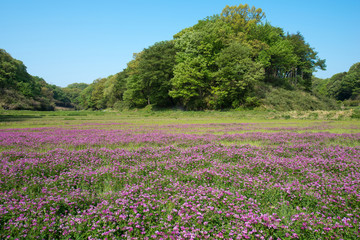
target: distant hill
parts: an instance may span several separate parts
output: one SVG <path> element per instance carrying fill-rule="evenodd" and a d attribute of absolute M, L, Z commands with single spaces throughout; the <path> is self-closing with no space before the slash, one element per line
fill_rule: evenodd
<path fill-rule="evenodd" d="M 76 107 L 76 99 L 79 95 L 79 92 L 76 96 L 77 88 L 73 87 L 68 89 L 64 89 L 57 86 L 48 84 L 45 80 L 39 77 L 30 75 L 27 71 L 25 65 L 19 60 L 15 59 L 8 53 L 4 49 L 0 49 L 0 108 L 6 109 L 23 110 L 21 109 L 32 110 L 53 110 L 57 107 L 61 107 L 72 108 Z M 84 89 L 88 84 L 79 84 L 81 85 L 80 89 Z"/>

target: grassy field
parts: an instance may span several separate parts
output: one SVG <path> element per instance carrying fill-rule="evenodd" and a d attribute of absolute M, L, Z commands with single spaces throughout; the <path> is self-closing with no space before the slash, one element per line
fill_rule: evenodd
<path fill-rule="evenodd" d="M 294 112 L 250 111 L 215 112 L 151 111 L 142 110 L 124 112 L 86 111 L 52 112 L 0 111 L 0 154 L 1 158 L 0 189 L 0 239 L 271 239 L 360 239 L 360 122 L 353 110 L 326 112 Z"/>
<path fill-rule="evenodd" d="M 124 112 L 110 111 L 52 111 L 48 112 L 44 111 L 22 111 L 0 110 L 0 128 L 20 127 L 18 128 L 42 126 L 55 126 L 71 124 L 80 124 L 86 122 L 116 122 L 131 121 L 135 123 L 156 124 L 185 123 L 210 123 L 253 122 L 264 122 L 277 123 L 281 124 L 281 120 L 292 120 L 301 124 L 308 121 L 295 121 L 298 120 L 317 120 L 321 121 L 328 120 L 335 120 L 340 124 L 348 122 L 357 122 L 360 118 L 360 109 L 351 109 L 340 111 L 291 111 L 287 112 L 246 110 L 240 111 L 178 111 L 172 110 L 154 111 L 143 109 L 144 110 L 122 111 Z"/>

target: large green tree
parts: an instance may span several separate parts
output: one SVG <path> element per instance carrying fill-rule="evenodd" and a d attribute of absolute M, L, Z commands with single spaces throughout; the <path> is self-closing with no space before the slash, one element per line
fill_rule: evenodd
<path fill-rule="evenodd" d="M 216 60 L 219 70 L 215 74 L 216 83 L 212 87 L 211 105 L 215 108 L 238 107 L 242 104 L 246 103 L 246 98 L 249 97 L 251 92 L 256 84 L 264 78 L 264 71 L 261 63 L 253 61 L 251 58 L 251 50 L 247 47 L 235 42 L 221 51 Z"/>
<path fill-rule="evenodd" d="M 289 72 L 289 77 L 295 80 L 294 84 L 296 85 L 298 83 L 303 86 L 306 90 L 310 90 L 312 82 L 312 74 L 318 69 L 325 70 L 326 68 L 325 60 L 318 57 L 318 53 L 307 43 L 306 43 L 304 38 L 299 32 L 296 34 L 288 34 L 286 38 L 290 42 L 293 47 L 293 51 L 297 58 L 297 63 Z M 300 82 L 296 82 L 299 78 Z"/>
<path fill-rule="evenodd" d="M 0 89 L 4 90 L 5 89 L 14 89 L 20 91 L 24 95 L 28 97 L 34 97 L 34 93 L 38 90 L 38 86 L 30 74 L 27 72 L 26 67 L 22 62 L 13 58 L 4 50 L 0 48 Z"/>
<path fill-rule="evenodd" d="M 147 105 L 154 104 L 162 107 L 171 105 L 172 100 L 169 96 L 168 93 L 171 87 L 170 81 L 173 76 L 173 70 L 175 63 L 175 50 L 173 41 L 164 41 L 156 43 L 148 48 L 143 50 L 141 53 L 135 55 L 134 60 L 129 63 L 127 70 L 128 74 L 126 90 L 124 93 L 124 100 L 131 103 L 130 105 L 141 107 Z"/>
<path fill-rule="evenodd" d="M 63 90 L 66 96 L 75 107 L 78 107 L 80 104 L 80 97 L 81 93 L 85 88 L 89 86 L 89 84 L 83 83 L 72 83 L 74 84 L 69 84 L 67 87 L 63 88 Z"/>
<path fill-rule="evenodd" d="M 350 68 L 348 72 L 338 73 L 332 76 L 328 81 L 327 87 L 328 89 L 328 94 L 338 100 L 357 99 L 360 97 L 360 62 L 353 64 Z"/>
<path fill-rule="evenodd" d="M 237 6 L 229 6 L 227 5 L 222 11 L 221 16 L 223 20 L 230 24 L 231 27 L 237 32 L 243 32 L 247 33 L 253 30 L 253 28 L 256 28 L 256 25 L 262 22 L 265 18 L 265 13 L 263 12 L 261 8 L 250 7 L 248 4 L 242 5 L 244 4 L 241 4 Z"/>
<path fill-rule="evenodd" d="M 54 88 L 46 83 L 44 79 L 35 76 L 31 76 L 27 71 L 27 69 L 23 62 L 13 58 L 9 53 L 2 49 L 0 49 L 0 107 L 8 109 L 20 109 L 43 110 L 53 110 L 55 106 L 54 92 Z"/>
<path fill-rule="evenodd" d="M 170 92 L 170 96 L 178 100 L 181 105 L 187 109 L 204 109 L 210 107 L 211 89 L 212 85 L 216 82 L 214 75 L 219 69 L 216 63 L 216 59 L 221 51 L 230 41 L 230 37 L 233 33 L 231 27 L 217 16 L 214 16 L 201 21 L 191 28 L 186 29 L 174 36 L 175 37 L 176 57 L 177 64 L 174 68 L 174 76 L 171 80 L 172 88 Z"/>

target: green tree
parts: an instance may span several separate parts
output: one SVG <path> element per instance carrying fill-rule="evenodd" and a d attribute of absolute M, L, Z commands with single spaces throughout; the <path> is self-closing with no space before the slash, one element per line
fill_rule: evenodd
<path fill-rule="evenodd" d="M 171 105 L 171 99 L 168 94 L 171 86 L 170 84 L 170 80 L 173 76 L 173 70 L 175 63 L 175 50 L 173 41 L 164 41 L 156 43 L 135 56 L 134 60 L 128 64 L 128 74 L 126 90 L 124 94 L 124 100 L 130 102 L 137 107 L 141 107 L 147 105 L 154 104 L 162 107 Z"/>
<path fill-rule="evenodd" d="M 291 77 L 291 70 L 298 65 L 298 58 L 294 52 L 294 48 L 291 43 L 290 41 L 282 39 L 272 44 L 268 50 L 270 57 L 270 65 L 267 70 L 269 75 L 274 78 L 287 78 Z"/>
<path fill-rule="evenodd" d="M 105 84 L 107 80 L 106 78 L 101 78 L 103 79 L 98 79 L 93 82 L 93 90 L 91 93 L 91 101 L 93 104 L 92 108 L 93 108 L 97 110 L 104 109 L 107 107 L 106 104 L 107 100 L 104 95 Z"/>
<path fill-rule="evenodd" d="M 114 105 L 116 101 L 118 101 L 116 92 L 115 88 L 117 83 L 117 74 L 115 75 L 109 76 L 106 80 L 104 84 L 103 95 L 104 100 L 106 103 L 106 107 L 108 108 L 110 107 L 111 109 Z"/>
<path fill-rule="evenodd" d="M 73 84 L 69 84 L 66 88 L 72 89 L 76 89 L 83 90 L 90 85 L 86 83 L 71 83 Z"/>
<path fill-rule="evenodd" d="M 206 83 L 207 81 L 209 73 L 206 65 L 206 61 L 202 56 L 198 56 L 193 58 L 188 58 L 184 61 L 176 65 L 174 69 L 174 78 L 171 79 L 172 89 L 169 93 L 172 98 L 179 99 L 181 104 L 187 109 L 200 109 L 205 107 L 205 103 L 204 98 L 208 89 L 208 87 Z"/>
<path fill-rule="evenodd" d="M 72 108 L 73 106 L 70 99 L 67 95 L 63 88 L 53 85 L 52 86 L 54 94 L 55 104 L 58 106 Z"/>
<path fill-rule="evenodd" d="M 329 91 L 329 95 L 335 98 L 335 99 L 343 101 L 349 99 L 358 99 L 360 95 L 360 62 L 356 63 L 351 66 L 348 72 L 339 73 L 332 76 L 329 81 L 328 87 Z"/>
<path fill-rule="evenodd" d="M 324 70 L 326 69 L 325 60 L 318 57 L 318 53 L 306 43 L 304 38 L 299 32 L 296 34 L 288 34 L 286 38 L 290 41 L 293 47 L 293 51 L 297 58 L 297 64 L 292 68 L 288 74 L 291 79 L 295 80 L 294 84 L 296 85 L 299 82 L 295 81 L 298 79 L 297 76 L 301 76 L 299 83 L 307 90 L 311 89 L 312 79 L 312 75 L 317 69 Z"/>
<path fill-rule="evenodd" d="M 353 64 L 350 68 L 347 75 L 344 80 L 347 84 L 347 85 L 351 86 L 352 90 L 351 97 L 349 98 L 354 99 L 360 99 L 360 62 Z"/>
<path fill-rule="evenodd" d="M 216 60 L 216 63 L 220 69 L 215 73 L 216 83 L 212 87 L 211 105 L 215 108 L 238 107 L 242 104 L 246 103 L 246 100 L 256 84 L 264 78 L 264 70 L 261 63 L 256 62 L 251 59 L 251 50 L 247 47 L 235 42 L 221 51 Z"/>
<path fill-rule="evenodd" d="M 313 92 L 322 96 L 329 96 L 329 92 L 328 87 L 330 79 L 322 79 L 314 77 L 313 76 L 312 84 Z"/>
<path fill-rule="evenodd" d="M 44 80 L 38 77 L 31 76 L 27 71 L 25 65 L 20 61 L 13 58 L 5 50 L 1 49 L 0 50 L 0 105 L 5 108 L 14 109 L 24 109 L 47 110 L 54 110 L 54 102 L 52 90 Z"/>
<path fill-rule="evenodd" d="M 341 95 L 344 95 L 340 92 L 342 92 L 342 82 L 344 78 L 347 74 L 347 72 L 342 72 L 344 73 L 338 73 L 333 75 L 329 80 L 329 82 L 327 86 L 328 90 L 328 94 L 338 100 L 343 100 L 346 98 L 341 99 Z"/>
<path fill-rule="evenodd" d="M 94 83 L 92 83 L 84 89 L 81 93 L 79 98 L 80 106 L 85 109 L 91 109 L 95 108 L 95 102 L 93 101 L 92 94 L 94 90 Z"/>
<path fill-rule="evenodd" d="M 74 84 L 69 84 L 67 87 L 63 88 L 64 93 L 66 96 L 74 106 L 75 108 L 79 108 L 80 102 L 81 102 L 80 97 L 82 91 L 89 86 L 89 84 L 83 83 L 72 83 Z"/>
<path fill-rule="evenodd" d="M 30 74 L 27 73 L 26 66 L 20 61 L 13 58 L 4 50 L 0 48 L 0 89 L 15 89 L 20 91 L 24 95 L 28 97 L 33 97 L 33 90 L 34 83 L 33 79 Z"/>
<path fill-rule="evenodd" d="M 229 23 L 236 32 L 248 32 L 252 30 L 255 26 L 265 19 L 265 14 L 262 10 L 261 8 L 256 9 L 254 6 L 250 8 L 248 4 L 242 5 L 244 4 L 241 4 L 237 6 L 229 6 L 227 5 L 223 10 L 221 14 L 222 19 Z"/>
<path fill-rule="evenodd" d="M 214 16 L 201 21 L 191 28 L 186 29 L 175 36 L 176 58 L 177 65 L 174 68 L 174 76 L 171 80 L 172 89 L 169 93 L 171 97 L 177 99 L 181 105 L 187 109 L 201 109 L 208 108 L 210 103 L 211 87 L 214 83 L 214 73 L 218 71 L 218 67 L 216 63 L 216 57 L 225 46 L 230 41 L 230 37 L 233 33 L 231 27 L 217 16 Z"/>

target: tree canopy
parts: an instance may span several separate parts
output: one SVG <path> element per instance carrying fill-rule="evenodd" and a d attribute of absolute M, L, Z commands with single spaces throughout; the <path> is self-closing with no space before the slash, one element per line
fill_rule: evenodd
<path fill-rule="evenodd" d="M 300 33 L 292 34 L 286 34 L 281 28 L 270 25 L 265 19 L 265 14 L 262 9 L 240 4 L 236 6 L 226 6 L 220 14 L 205 18 L 194 25 L 175 34 L 173 40 L 157 43 L 134 55 L 134 59 L 128 63 L 126 80 L 123 84 L 125 90 L 122 98 L 117 100 L 131 107 L 143 107 L 147 105 L 168 106 L 179 106 L 185 109 L 213 109 L 236 108 L 242 106 L 248 106 L 255 102 L 259 102 L 256 90 L 259 86 L 272 85 L 283 87 L 288 87 L 310 91 L 312 86 L 312 73 L 318 69 L 325 69 L 325 60 L 320 59 L 314 49 L 308 44 Z"/>
<path fill-rule="evenodd" d="M 237 6 L 226 6 L 221 13 L 203 19 L 193 26 L 186 28 L 175 34 L 171 40 L 158 42 L 135 54 L 133 58 L 122 71 L 109 77 L 96 79 L 92 84 L 75 83 L 63 88 L 49 85 L 42 79 L 30 76 L 22 62 L 13 59 L 2 49 L 0 53 L 0 85 L 2 89 L 13 89 L 28 97 L 40 96 L 50 99 L 52 106 L 77 106 L 85 109 L 124 108 L 136 108 L 148 106 L 167 107 L 177 107 L 190 110 L 215 109 L 225 109 L 243 107 L 255 107 L 261 105 L 264 99 L 273 88 L 282 88 L 287 90 L 306 91 L 310 94 L 315 93 L 341 100 L 358 97 L 360 91 L 358 65 L 353 67 L 346 73 L 336 76 L 324 83 L 313 78 L 313 73 L 318 69 L 326 69 L 325 62 L 299 32 L 294 34 L 287 33 L 280 27 L 272 25 L 266 21 L 266 16 L 262 9 L 241 4 Z"/>
<path fill-rule="evenodd" d="M 314 91 L 327 96 L 334 98 L 339 101 L 350 100 L 355 100 L 360 101 L 360 62 L 353 64 L 350 68 L 348 72 L 344 72 L 335 74 L 329 79 L 317 79 L 314 85 Z"/>
<path fill-rule="evenodd" d="M 68 91 L 57 86 L 48 84 L 43 78 L 31 75 L 27 72 L 26 67 L 21 61 L 15 59 L 3 49 L 0 49 L 0 107 L 6 109 L 18 109 L 41 110 L 54 110 L 55 106 L 62 107 L 74 107 L 74 100 L 71 95 L 70 90 Z M 74 85 L 68 89 L 75 89 L 77 85 L 73 84 Z"/>

